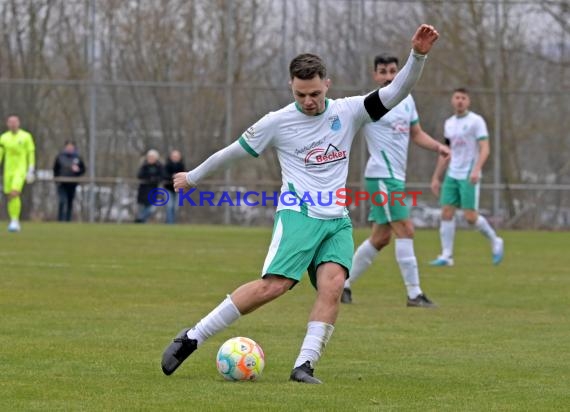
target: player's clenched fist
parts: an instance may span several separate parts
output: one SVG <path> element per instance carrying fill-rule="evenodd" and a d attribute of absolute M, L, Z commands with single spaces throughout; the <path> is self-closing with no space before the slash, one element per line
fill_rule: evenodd
<path fill-rule="evenodd" d="M 433 26 L 425 24 L 422 24 L 417 30 L 414 35 L 412 39 L 412 47 L 415 52 L 421 54 L 427 54 L 431 49 L 436 40 L 439 38 L 439 34 Z"/>
<path fill-rule="evenodd" d="M 179 191 L 180 189 L 187 190 L 191 188 L 192 187 L 188 182 L 186 176 L 187 178 L 187 173 L 185 172 L 175 173 L 173 180 L 173 183 L 175 191 Z"/>

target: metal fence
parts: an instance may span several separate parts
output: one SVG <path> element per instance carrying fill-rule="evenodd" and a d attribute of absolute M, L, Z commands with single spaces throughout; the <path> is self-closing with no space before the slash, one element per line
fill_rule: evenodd
<path fill-rule="evenodd" d="M 193 202 L 181 200 L 176 208 L 177 223 L 255 225 L 272 225 L 276 203 L 271 198 L 274 193 L 279 193 L 280 182 L 267 180 L 250 181 L 226 186 L 224 180 L 206 180 L 191 197 Z M 482 184 L 480 210 L 496 227 L 567 230 L 570 226 L 570 191 L 568 185 L 557 185 L 523 184 L 495 187 L 491 184 Z M 73 212 L 73 221 L 90 222 L 90 203 L 94 202 L 94 220 L 98 222 L 134 223 L 138 211 L 137 198 L 138 180 L 133 178 L 99 178 L 90 186 L 90 179 L 86 177 L 77 189 Z M 24 213 L 31 221 L 53 221 L 57 219 L 58 205 L 56 181 L 48 178 L 39 180 L 24 190 Z M 440 220 L 440 210 L 437 199 L 431 192 L 428 183 L 409 182 L 406 190 L 419 192 L 411 210 L 411 217 L 416 228 L 437 228 Z M 369 206 L 368 201 L 354 202 L 347 206 L 355 226 L 367 225 Z M 493 213 L 493 199 L 492 194 L 494 190 L 499 190 L 501 194 L 510 193 L 515 200 L 514 210 L 500 209 L 498 214 Z M 165 223 L 166 206 L 157 206 L 149 220 L 150 224 Z M 352 193 L 362 189 L 361 181 L 348 182 L 347 187 Z M 260 203 L 252 207 L 242 200 L 246 192 L 252 192 L 250 201 Z M 468 227 L 460 212 L 458 212 L 458 227 Z M 5 211 L 0 209 L 0 219 L 6 219 Z M 200 192 L 209 195 L 203 197 L 201 201 Z M 269 199 L 264 202 L 264 195 Z"/>
<path fill-rule="evenodd" d="M 443 122 L 451 113 L 448 96 L 455 86 L 468 86 L 472 95 L 472 109 L 486 117 L 491 135 L 492 154 L 484 172 L 482 208 L 498 224 L 517 227 L 568 228 L 570 176 L 570 137 L 567 112 L 570 105 L 569 34 L 570 8 L 567 1 L 481 1 L 297 0 L 285 1 L 238 0 L 153 1 L 114 2 L 103 0 L 39 1 L 8 0 L 0 5 L 2 24 L 0 32 L 0 114 L 19 113 L 25 126 L 36 137 L 38 169 L 48 170 L 64 140 L 76 140 L 88 166 L 88 180 L 78 192 L 76 219 L 83 221 L 130 221 L 137 182 L 133 180 L 145 150 L 156 147 L 164 156 L 171 148 L 181 149 L 190 168 L 231 141 L 259 117 L 290 102 L 286 71 L 288 60 L 301 51 L 315 51 L 325 58 L 333 83 L 331 97 L 360 94 L 374 87 L 369 75 L 374 54 L 389 51 L 405 59 L 413 31 L 421 21 L 434 24 L 442 35 L 428 62 L 421 81 L 414 93 L 424 130 L 441 139 Z M 262 180 L 268 190 L 278 189 L 279 173 L 275 153 L 269 152 L 260 159 L 250 160 L 212 178 L 215 191 L 230 187 L 257 188 Z M 181 222 L 269 224 L 265 210 L 246 218 L 230 208 L 181 211 Z M 54 220 L 54 184 L 43 180 L 25 189 L 25 215 L 37 219 Z M 412 147 L 409 155 L 408 186 L 426 189 L 435 164 L 435 155 Z M 351 153 L 350 187 L 359 187 L 367 156 L 363 140 L 357 137 Z M 425 195 L 424 206 L 413 212 L 429 221 L 437 205 L 432 195 Z M 356 223 L 366 224 L 365 206 L 351 211 Z"/>

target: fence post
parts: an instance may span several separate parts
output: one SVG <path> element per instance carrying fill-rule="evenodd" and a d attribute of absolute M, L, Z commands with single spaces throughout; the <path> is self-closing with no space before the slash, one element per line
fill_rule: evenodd
<path fill-rule="evenodd" d="M 234 51 L 235 47 L 234 30 L 234 0 L 226 0 L 228 8 L 226 18 L 226 34 L 227 38 L 226 42 L 227 46 L 227 59 L 225 93 L 225 118 L 226 116 L 224 142 L 226 146 L 230 144 L 232 139 L 233 119 L 233 86 L 234 64 Z M 230 224 L 231 219 L 230 210 L 230 205 L 224 203 L 224 224 Z M 224 182 L 225 190 L 228 190 L 231 180 L 231 173 L 229 169 L 226 169 L 224 173 Z"/>
<path fill-rule="evenodd" d="M 95 221 L 95 188 L 96 166 L 97 125 L 96 123 L 97 107 L 96 69 L 96 58 L 95 54 L 96 42 L 96 0 L 90 0 L 89 4 L 90 22 L 88 45 L 88 64 L 90 76 L 89 87 L 88 91 L 89 95 L 89 129 L 88 133 L 89 149 L 88 157 L 89 161 L 88 167 L 89 173 L 89 222 L 92 223 Z"/>
<path fill-rule="evenodd" d="M 494 86 L 495 113 L 494 114 L 494 144 L 492 145 L 493 157 L 494 181 L 495 187 L 493 190 L 493 216 L 496 222 L 500 212 L 500 196 L 501 192 L 499 188 L 501 181 L 501 128 L 502 104 L 501 87 L 502 65 L 502 55 L 501 57 L 502 47 L 501 20 L 502 4 L 501 0 L 495 0 L 495 44 L 496 42 L 495 55 Z"/>

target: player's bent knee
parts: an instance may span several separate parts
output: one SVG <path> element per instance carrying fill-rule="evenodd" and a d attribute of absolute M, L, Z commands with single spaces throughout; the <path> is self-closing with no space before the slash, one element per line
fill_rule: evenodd
<path fill-rule="evenodd" d="M 466 220 L 469 224 L 474 224 L 477 220 L 478 216 L 478 212 L 474 210 L 464 210 L 464 216 Z"/>
<path fill-rule="evenodd" d="M 383 248 L 389 244 L 390 242 L 391 236 L 391 232 L 381 232 L 379 233 L 373 233 L 371 237 L 370 238 L 370 243 L 373 245 L 375 249 L 379 250 Z"/>
<path fill-rule="evenodd" d="M 347 269 L 335 263 L 331 263 L 318 274 L 317 275 L 317 288 L 319 295 L 330 295 L 334 299 L 339 298 L 342 293 L 347 274 Z"/>
<path fill-rule="evenodd" d="M 259 292 L 261 294 L 268 299 L 272 299 L 280 296 L 287 292 L 294 284 L 294 280 L 279 275 L 275 275 L 267 274 L 262 280 L 261 286 Z"/>
<path fill-rule="evenodd" d="M 414 238 L 415 232 L 414 228 L 412 227 L 406 227 L 404 231 L 403 230 L 404 235 L 403 238 L 412 239 Z"/>
<path fill-rule="evenodd" d="M 445 220 L 449 220 L 453 219 L 454 215 L 454 209 L 450 208 L 445 208 L 445 206 L 442 210 L 442 219 Z"/>

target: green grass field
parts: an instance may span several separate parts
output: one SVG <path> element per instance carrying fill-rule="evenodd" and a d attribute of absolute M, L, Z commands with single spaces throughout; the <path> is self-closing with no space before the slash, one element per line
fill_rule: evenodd
<path fill-rule="evenodd" d="M 277 301 L 244 318 L 200 348 L 174 375 L 165 378 L 159 369 L 162 350 L 183 326 L 190 326 L 240 284 L 258 276 L 270 238 L 270 229 L 202 226 L 66 225 L 25 223 L 21 234 L 6 234 L 3 222 L 0 237 L 0 410 L 105 410 L 292 411 L 443 410 L 558 411 L 570 409 L 570 252 L 570 233 L 504 232 L 507 254 L 502 266 L 492 267 L 487 242 L 475 232 L 459 232 L 456 241 L 456 267 L 434 269 L 425 264 L 440 251 L 436 231 L 420 231 L 415 242 L 424 291 L 441 306 L 435 310 L 405 308 L 405 293 L 390 246 L 353 289 L 355 304 L 342 307 L 336 330 L 316 373 L 325 385 L 301 385 L 287 380 L 301 343 L 314 293 L 307 279 Z M 224 381 L 215 370 L 215 353 L 224 339 L 240 335 L 251 337 L 263 346 L 267 361 L 264 375 L 259 382 L 232 383 Z M 354 233 L 358 244 L 367 234 L 366 229 Z"/>

